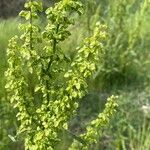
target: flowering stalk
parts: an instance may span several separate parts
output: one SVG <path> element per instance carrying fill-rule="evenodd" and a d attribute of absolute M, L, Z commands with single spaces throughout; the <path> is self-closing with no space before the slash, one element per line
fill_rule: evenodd
<path fill-rule="evenodd" d="M 64 0 L 54 5 L 54 8 L 51 7 L 46 10 L 47 20 L 47 24 L 43 29 L 36 23 L 35 19 L 40 19 L 38 16 L 39 12 L 42 12 L 42 4 L 38 1 L 29 0 L 25 5 L 26 10 L 23 11 L 19 14 L 26 19 L 27 23 L 20 25 L 20 29 L 24 32 L 20 37 L 21 38 L 15 37 L 10 40 L 9 47 L 7 52 L 9 68 L 6 72 L 7 82 L 6 87 L 9 93 L 11 102 L 14 103 L 14 107 L 18 109 L 17 117 L 21 124 L 19 129 L 18 134 L 24 135 L 25 141 L 25 148 L 28 149 L 40 150 L 55 149 L 56 145 L 60 142 L 62 132 L 66 131 L 70 133 L 67 126 L 70 119 L 75 114 L 79 104 L 79 100 L 87 93 L 87 85 L 86 81 L 95 71 L 97 67 L 96 67 L 101 57 L 103 49 L 103 42 L 106 38 L 106 26 L 99 24 L 98 22 L 92 36 L 84 40 L 83 45 L 77 49 L 77 54 L 72 61 L 64 52 L 60 47 L 60 43 L 67 39 L 71 34 L 68 27 L 74 23 L 74 18 L 73 20 L 74 13 L 82 14 L 83 10 L 82 3 L 76 0 Z M 108 112 L 104 112 L 104 116 L 113 111 L 114 107 L 110 108 L 106 108 Z M 87 134 L 82 136 L 87 143 L 86 137 L 91 136 L 88 131 Z"/>

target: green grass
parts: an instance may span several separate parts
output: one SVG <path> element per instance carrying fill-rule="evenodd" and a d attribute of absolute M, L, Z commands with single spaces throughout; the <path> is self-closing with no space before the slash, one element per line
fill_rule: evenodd
<path fill-rule="evenodd" d="M 18 28 L 17 30 L 18 24 L 18 19 L 11 19 L 7 20 L 0 20 L 0 119 L 0 149 L 3 150 L 16 149 L 15 147 L 19 144 L 17 143 L 13 143 L 8 136 L 8 134 L 14 135 L 16 131 L 17 126 L 14 112 L 11 105 L 9 104 L 9 100 L 7 100 L 7 97 L 5 89 L 5 82 L 4 73 L 7 67 L 7 63 L 6 52 L 8 44 L 9 39 L 15 35 L 19 34 L 18 33 Z"/>
<path fill-rule="evenodd" d="M 18 20 L 16 19 L 12 19 L 8 20 L 0 20 L 0 90 L 1 88 L 0 93 L 0 98 L 1 96 L 2 95 L 4 90 L 3 91 L 4 87 L 4 71 L 5 71 L 7 66 L 6 59 L 6 51 L 9 39 L 15 35 L 18 34 L 18 28 L 17 30 L 18 24 Z"/>

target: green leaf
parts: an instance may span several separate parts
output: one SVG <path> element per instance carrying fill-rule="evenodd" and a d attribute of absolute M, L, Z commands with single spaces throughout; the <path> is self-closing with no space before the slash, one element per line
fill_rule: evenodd
<path fill-rule="evenodd" d="M 16 142 L 16 140 L 14 136 L 10 135 L 7 136 L 14 142 Z"/>

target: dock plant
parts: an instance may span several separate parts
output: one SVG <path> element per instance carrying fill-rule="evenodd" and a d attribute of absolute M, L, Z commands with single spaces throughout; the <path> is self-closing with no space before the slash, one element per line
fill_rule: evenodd
<path fill-rule="evenodd" d="M 47 18 L 45 27 L 37 23 L 40 19 L 41 11 L 43 14 L 42 2 L 35 0 L 28 0 L 25 4 L 25 10 L 21 11 L 20 14 L 26 21 L 19 25 L 22 35 L 13 37 L 9 42 L 7 53 L 8 64 L 8 68 L 5 74 L 7 78 L 7 82 L 6 87 L 10 101 L 18 111 L 17 116 L 20 126 L 18 130 L 17 137 L 22 137 L 25 141 L 25 150 L 51 150 L 55 149 L 57 144 L 61 141 L 61 136 L 64 130 L 69 133 L 68 123 L 72 117 L 76 114 L 77 109 L 82 99 L 88 91 L 87 79 L 94 74 L 100 61 L 103 56 L 103 42 L 107 40 L 106 27 L 98 22 L 96 25 L 92 36 L 85 39 L 81 45 L 76 50 L 76 54 L 74 58 L 70 58 L 61 47 L 62 42 L 68 39 L 71 34 L 69 27 L 73 25 L 75 21 L 73 16 L 82 14 L 84 10 L 83 4 L 77 0 L 63 0 L 48 8 L 45 13 Z M 103 112 L 99 114 L 97 118 L 89 123 L 86 131 L 79 136 L 74 135 L 74 140 L 69 149 L 88 149 L 90 145 L 96 143 L 97 140 L 100 134 L 101 128 L 108 124 L 111 117 L 114 113 L 117 105 L 115 101 L 118 97 L 111 96 L 106 103 L 106 107 Z"/>

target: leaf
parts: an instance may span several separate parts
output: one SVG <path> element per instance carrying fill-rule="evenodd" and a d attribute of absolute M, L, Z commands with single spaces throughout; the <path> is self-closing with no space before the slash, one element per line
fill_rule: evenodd
<path fill-rule="evenodd" d="M 18 14 L 23 17 L 27 20 L 31 19 L 30 18 L 30 11 L 22 11 Z"/>
<path fill-rule="evenodd" d="M 7 136 L 14 142 L 16 142 L 16 140 L 14 136 L 10 135 Z"/>
<path fill-rule="evenodd" d="M 76 83 L 76 85 L 75 85 L 78 90 L 80 89 L 80 83 Z"/>
<path fill-rule="evenodd" d="M 68 73 L 69 72 L 65 73 L 64 77 L 67 78 L 68 78 L 70 74 Z"/>

